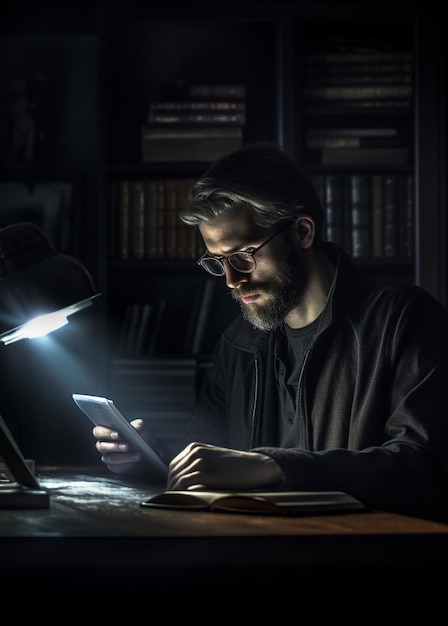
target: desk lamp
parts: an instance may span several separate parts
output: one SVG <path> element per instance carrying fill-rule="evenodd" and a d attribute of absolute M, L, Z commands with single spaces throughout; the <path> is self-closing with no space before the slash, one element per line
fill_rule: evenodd
<path fill-rule="evenodd" d="M 16 341 L 45 335 L 68 323 L 68 317 L 91 305 L 97 294 L 92 278 L 86 268 L 75 258 L 57 251 L 37 226 L 27 222 L 12 224 L 0 229 L 0 349 Z M 49 496 L 42 490 L 32 473 L 24 464 L 24 459 L 5 422 L 0 415 L 0 456 L 18 486 L 0 490 L 0 508 L 45 508 L 49 506 Z"/>

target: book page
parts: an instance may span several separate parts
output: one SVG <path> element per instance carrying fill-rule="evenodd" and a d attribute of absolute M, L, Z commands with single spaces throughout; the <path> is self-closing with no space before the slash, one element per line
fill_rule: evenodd
<path fill-rule="evenodd" d="M 345 493 L 333 491 L 325 492 L 297 491 L 287 491 L 265 492 L 257 491 L 243 492 L 177 491 L 173 490 L 160 493 L 153 496 L 146 501 L 142 502 L 142 506 L 224 512 L 274 514 L 278 515 L 295 514 L 305 514 L 332 511 L 348 511 L 366 510 L 365 506 L 355 498 Z"/>

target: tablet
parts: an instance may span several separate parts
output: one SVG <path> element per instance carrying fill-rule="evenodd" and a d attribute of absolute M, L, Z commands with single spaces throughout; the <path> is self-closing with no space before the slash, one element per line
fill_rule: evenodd
<path fill-rule="evenodd" d="M 87 417 L 97 426 L 105 426 L 118 431 L 122 437 L 141 453 L 154 473 L 154 477 L 167 479 L 168 469 L 162 460 L 118 409 L 112 400 L 104 397 L 74 393 L 72 397 L 74 401 Z"/>

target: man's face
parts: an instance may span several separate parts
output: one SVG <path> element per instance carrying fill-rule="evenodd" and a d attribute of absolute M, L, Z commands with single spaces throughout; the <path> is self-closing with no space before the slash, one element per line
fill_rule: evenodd
<path fill-rule="evenodd" d="M 302 259 L 302 250 L 294 246 L 287 231 L 274 238 L 255 255 L 256 267 L 252 273 L 240 273 L 232 267 L 227 260 L 223 259 L 226 283 L 231 290 L 231 296 L 239 303 L 244 317 L 256 328 L 267 331 L 275 328 L 281 324 L 287 315 L 300 306 L 306 285 L 306 272 Z M 200 231 L 209 255 L 220 257 L 239 251 L 252 251 L 267 239 L 276 230 L 262 228 L 254 223 L 251 212 L 247 211 L 234 216 L 224 216 L 200 225 Z"/>

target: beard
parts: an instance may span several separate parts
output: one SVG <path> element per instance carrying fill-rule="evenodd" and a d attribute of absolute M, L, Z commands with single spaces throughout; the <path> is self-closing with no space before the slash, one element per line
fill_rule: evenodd
<path fill-rule="evenodd" d="M 302 302 L 306 282 L 302 264 L 295 251 L 289 249 L 286 260 L 280 264 L 276 275 L 272 277 L 268 283 L 247 287 L 245 283 L 236 290 L 232 290 L 231 295 L 239 304 L 242 312 L 243 318 L 255 328 L 264 331 L 270 331 L 282 325 L 286 316 Z M 247 304 L 241 301 L 241 297 L 255 292 L 264 296 L 264 303 L 259 305 L 255 303 Z"/>

